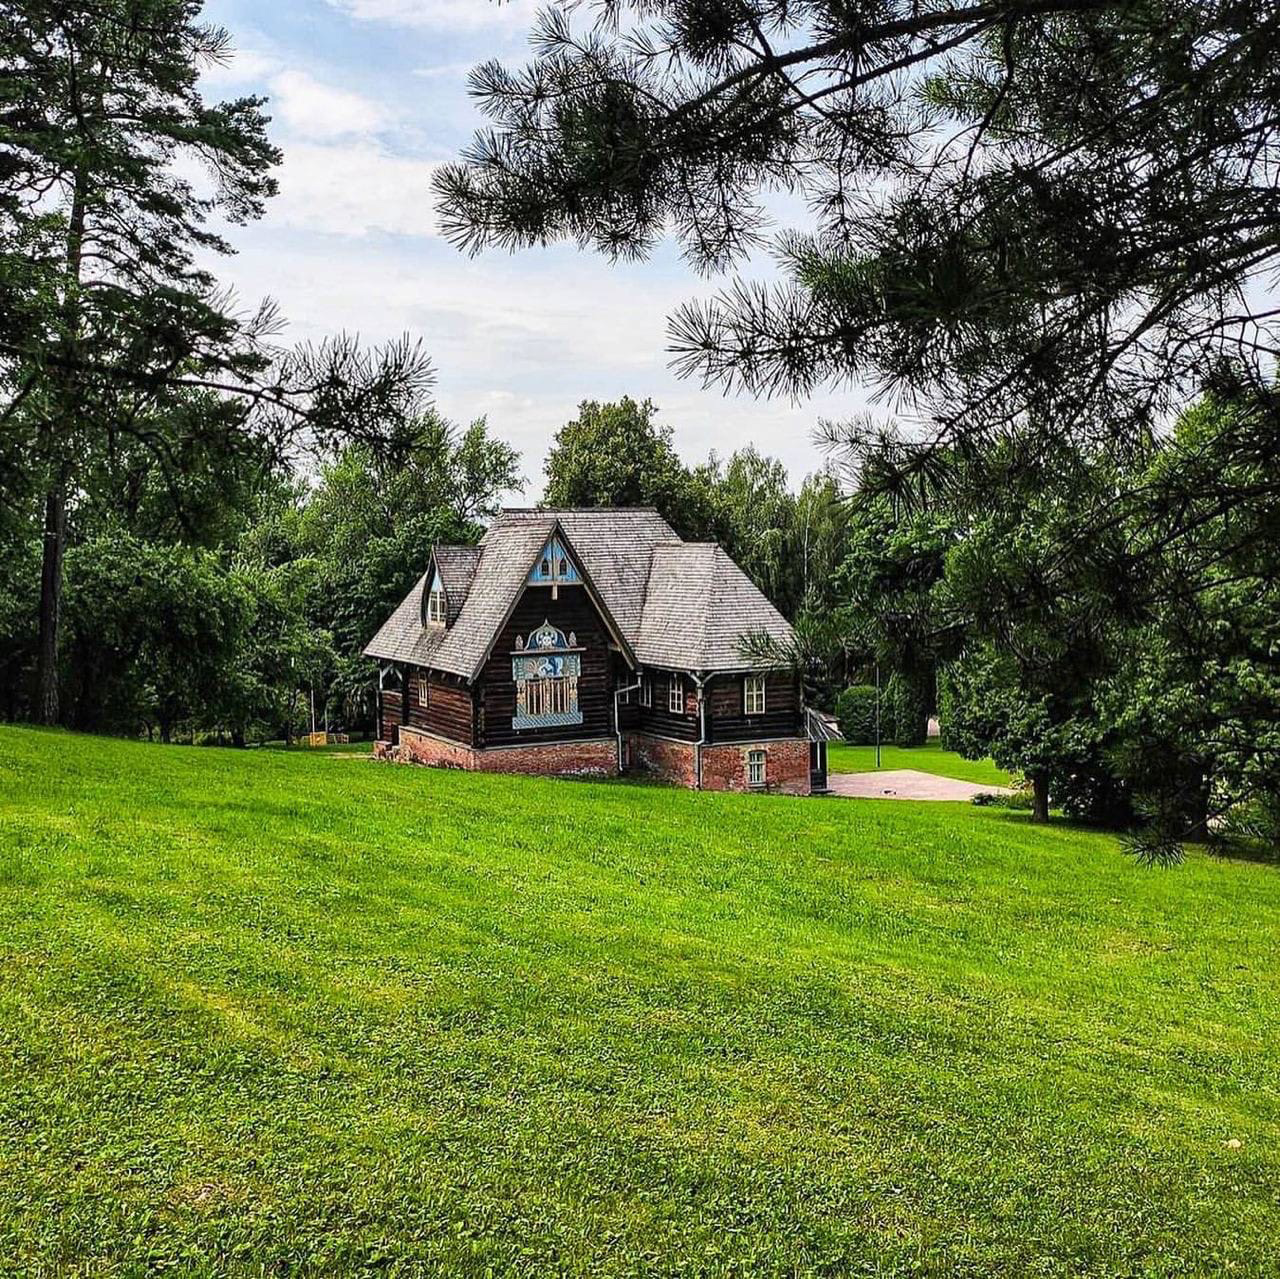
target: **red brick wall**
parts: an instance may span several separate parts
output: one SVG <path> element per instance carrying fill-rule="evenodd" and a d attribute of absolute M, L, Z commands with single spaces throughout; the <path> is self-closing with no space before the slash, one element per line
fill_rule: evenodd
<path fill-rule="evenodd" d="M 651 773 L 665 780 L 690 788 L 695 784 L 694 744 L 639 734 L 630 736 L 631 768 Z"/>
<path fill-rule="evenodd" d="M 811 793 L 809 763 L 809 744 L 806 739 L 790 738 L 763 741 L 703 746 L 702 754 L 702 786 L 708 790 L 750 790 L 747 780 L 748 751 L 763 750 L 766 755 L 766 790 L 806 796 Z"/>
<path fill-rule="evenodd" d="M 617 774 L 617 739 L 612 737 L 587 741 L 533 744 L 503 748 L 492 748 L 477 752 L 479 770 L 492 772 L 509 772 L 551 776 L 613 776 Z"/>
<path fill-rule="evenodd" d="M 399 743 L 399 756 L 403 761 L 434 766 L 473 770 L 477 768 L 476 757 L 478 753 L 474 748 L 411 727 L 401 728 Z"/>
<path fill-rule="evenodd" d="M 458 768 L 470 771 L 505 772 L 549 776 L 611 776 L 617 773 L 617 750 L 616 737 L 574 742 L 532 744 L 507 748 L 480 750 L 411 728 L 401 730 L 398 758 L 411 762 L 433 766 Z"/>
<path fill-rule="evenodd" d="M 479 750 L 416 729 L 401 729 L 399 748 L 378 749 L 379 756 L 440 767 L 453 767 L 472 771 L 505 772 L 547 776 L 613 776 L 617 774 L 616 739 L 610 737 L 576 742 L 534 744 Z M 749 750 L 760 749 L 766 752 L 766 791 L 805 795 L 810 794 L 809 745 L 806 739 L 792 738 L 751 743 L 713 744 L 702 746 L 702 787 L 707 790 L 748 791 L 747 758 Z M 632 768 L 649 772 L 678 785 L 692 788 L 696 784 L 695 745 L 636 733 L 629 738 Z"/>

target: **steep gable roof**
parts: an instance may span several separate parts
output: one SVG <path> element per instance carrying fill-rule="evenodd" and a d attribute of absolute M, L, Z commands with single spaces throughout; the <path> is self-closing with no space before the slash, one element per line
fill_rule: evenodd
<path fill-rule="evenodd" d="M 636 654 L 642 664 L 702 671 L 745 670 L 769 665 L 744 656 L 740 647 L 742 636 L 763 632 L 780 645 L 788 644 L 793 634 L 791 626 L 717 543 L 677 543 L 660 545 L 654 548 Z"/>
<path fill-rule="evenodd" d="M 466 598 L 455 622 L 445 632 L 431 659 L 433 667 L 471 679 L 478 673 L 492 643 L 519 595 L 531 566 L 555 527 L 554 518 L 518 524 L 496 520 L 482 540 L 479 555 Z"/>
<path fill-rule="evenodd" d="M 499 632 L 518 601 L 530 571 L 550 537 L 559 530 L 583 570 L 585 582 L 624 646 L 643 664 L 704 671 L 749 669 L 756 664 L 743 657 L 738 642 L 745 633 L 763 631 L 782 644 L 790 640 L 792 629 L 725 552 L 713 543 L 683 543 L 655 509 L 510 509 L 496 518 L 478 547 L 436 547 L 432 555 L 447 594 L 448 628 L 423 625 L 422 596 L 427 580 L 425 574 L 365 649 L 367 656 L 428 666 L 472 679 L 479 673 Z"/>
<path fill-rule="evenodd" d="M 550 517 L 558 521 L 612 618 L 629 645 L 634 649 L 639 633 L 653 548 L 662 543 L 680 541 L 668 523 L 652 508 L 571 509 L 507 510 L 498 518 L 501 523 L 535 522 Z"/>

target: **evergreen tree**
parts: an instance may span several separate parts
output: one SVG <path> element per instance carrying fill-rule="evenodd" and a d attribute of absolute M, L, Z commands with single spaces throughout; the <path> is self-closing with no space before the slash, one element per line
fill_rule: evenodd
<path fill-rule="evenodd" d="M 40 495 L 43 513 L 36 714 L 48 723 L 58 718 L 58 650 L 68 519 L 88 499 L 93 478 L 125 441 L 152 451 L 176 499 L 195 438 L 225 456 L 243 448 L 258 457 L 264 443 L 281 453 L 303 433 L 316 440 L 338 431 L 372 435 L 419 400 L 430 381 L 430 368 L 419 350 L 405 341 L 370 357 L 347 338 L 285 354 L 270 345 L 278 321 L 270 304 L 245 317 L 200 261 L 231 248 L 213 226 L 215 216 L 233 225 L 257 217 L 276 186 L 270 171 L 281 157 L 268 140 L 262 100 L 248 97 L 210 106 L 197 90 L 200 70 L 229 56 L 228 33 L 199 21 L 199 0 L 25 0 L 0 8 L 0 152 L 0 373 L 7 396 L 2 421 L 23 440 L 23 463 L 13 487 Z"/>
<path fill-rule="evenodd" d="M 673 230 L 693 266 L 712 273 L 730 267 L 763 241 L 763 191 L 782 189 L 804 197 L 814 223 L 775 240 L 785 279 L 776 287 L 742 283 L 675 316 L 672 335 L 681 368 L 731 387 L 804 394 L 828 379 L 854 379 L 894 394 L 951 438 L 1010 427 L 1098 432 L 1129 443 L 1164 405 L 1186 396 L 1224 356 L 1257 382 L 1277 350 L 1268 290 L 1251 287 L 1280 257 L 1280 11 L 1264 0 L 995 0 L 991 3 L 815 0 L 606 0 L 590 30 L 570 8 L 545 12 L 534 34 L 535 60 L 518 71 L 491 61 L 473 71 L 472 90 L 492 125 L 437 180 L 445 232 L 468 251 L 570 240 L 618 259 L 643 256 Z"/>

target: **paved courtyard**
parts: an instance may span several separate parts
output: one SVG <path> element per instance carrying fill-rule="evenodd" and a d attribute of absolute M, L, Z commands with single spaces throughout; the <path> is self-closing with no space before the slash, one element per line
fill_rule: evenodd
<path fill-rule="evenodd" d="M 831 793 L 840 797 L 881 798 L 934 801 L 968 801 L 978 794 L 1012 794 L 1010 788 L 993 785 L 983 785 L 939 776 L 913 769 L 896 769 L 875 772 L 830 774 L 828 780 Z"/>

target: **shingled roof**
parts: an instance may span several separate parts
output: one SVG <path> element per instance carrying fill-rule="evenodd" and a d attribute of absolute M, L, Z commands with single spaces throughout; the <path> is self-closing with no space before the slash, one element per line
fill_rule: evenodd
<path fill-rule="evenodd" d="M 446 591 L 448 627 L 428 626 L 421 601 L 429 579 L 425 574 L 364 650 L 370 657 L 431 667 L 470 679 L 477 677 L 543 546 L 557 529 L 578 560 L 592 589 L 624 644 L 641 664 L 696 671 L 741 670 L 757 665 L 742 656 L 739 645 L 745 633 L 764 632 L 783 645 L 793 636 L 790 626 L 722 549 L 712 543 L 684 543 L 652 508 L 508 510 L 496 518 L 478 547 L 436 547 L 432 557 Z"/>
<path fill-rule="evenodd" d="M 457 619 L 469 592 L 481 555 L 481 548 L 476 546 L 437 545 L 433 552 L 433 563 L 439 571 L 446 598 L 446 615 L 448 625 L 452 625 Z"/>
<path fill-rule="evenodd" d="M 763 633 L 780 645 L 787 645 L 793 634 L 791 626 L 717 543 L 676 543 L 654 547 L 636 655 L 641 664 L 703 671 L 738 670 L 754 665 L 742 655 L 740 644 L 744 635 Z"/>
<path fill-rule="evenodd" d="M 680 544 L 680 538 L 654 508 L 572 509 L 506 510 L 484 539 L 486 543 L 500 525 L 551 518 L 557 521 L 602 599 L 615 624 L 634 651 L 638 638 L 654 547 L 666 543 Z"/>

